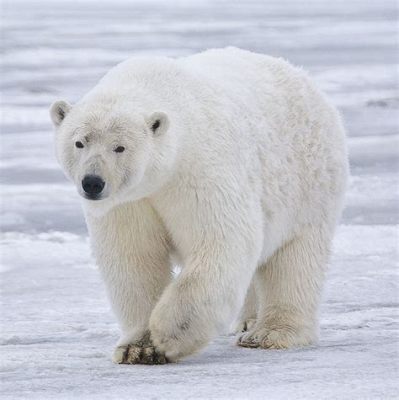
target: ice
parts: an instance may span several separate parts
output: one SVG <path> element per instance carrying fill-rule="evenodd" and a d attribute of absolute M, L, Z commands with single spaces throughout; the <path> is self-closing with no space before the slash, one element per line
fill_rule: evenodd
<path fill-rule="evenodd" d="M 397 4 L 392 0 L 309 0 L 194 1 L 134 0 L 94 1 L 6 0 L 2 2 L 1 157 L 1 250 L 1 399 L 214 399 L 335 399 L 398 398 L 398 349 L 399 173 Z M 47 111 L 50 103 L 59 97 L 75 102 L 113 65 L 134 54 L 158 54 L 177 56 L 227 44 L 286 58 L 306 69 L 340 109 L 347 129 L 352 174 L 345 211 L 335 239 L 321 313 L 320 344 L 309 348 L 284 351 L 263 351 L 236 347 L 232 336 L 222 335 L 201 353 L 174 365 L 158 366 L 119 366 L 111 363 L 110 354 L 118 336 L 117 324 L 109 306 L 99 274 L 90 255 L 89 244 L 78 195 L 59 169 L 54 154 L 53 134 Z"/>

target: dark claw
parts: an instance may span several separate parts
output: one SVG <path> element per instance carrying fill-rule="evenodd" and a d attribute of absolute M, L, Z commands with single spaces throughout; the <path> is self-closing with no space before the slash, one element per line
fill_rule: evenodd
<path fill-rule="evenodd" d="M 141 364 L 145 364 L 150 365 L 154 364 L 154 348 L 152 347 L 147 347 L 142 349 L 144 350 L 142 351 L 139 363 Z"/>
<path fill-rule="evenodd" d="M 164 354 L 159 353 L 155 352 L 154 363 L 155 364 L 162 365 L 168 363 L 168 361 Z"/>

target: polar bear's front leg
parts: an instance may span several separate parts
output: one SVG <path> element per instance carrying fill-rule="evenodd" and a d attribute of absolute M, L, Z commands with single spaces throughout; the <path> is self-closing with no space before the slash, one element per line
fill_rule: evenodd
<path fill-rule="evenodd" d="M 251 272 L 245 268 L 253 262 L 250 258 L 227 256 L 226 252 L 233 252 L 231 248 L 219 249 L 213 252 L 205 246 L 203 254 L 200 254 L 187 265 L 177 280 L 169 285 L 154 309 L 150 319 L 150 328 L 152 341 L 158 350 L 165 353 L 168 360 L 173 361 L 197 351 L 209 342 L 212 337 L 231 322 L 242 304 L 251 276 Z"/>
<path fill-rule="evenodd" d="M 256 219 L 249 215 L 242 218 L 247 218 L 248 224 L 237 226 L 237 219 L 224 221 L 195 221 L 189 224 L 192 229 L 184 232 L 179 242 L 189 250 L 184 258 L 184 267 L 178 278 L 168 286 L 153 311 L 150 320 L 151 337 L 156 348 L 165 354 L 168 360 L 173 361 L 185 356 L 192 354 L 208 343 L 213 336 L 230 324 L 242 305 L 249 285 L 258 260 L 262 238 L 261 229 L 257 227 Z M 195 210 L 190 212 L 193 217 L 202 214 Z M 185 223 L 191 216 L 185 215 Z"/>
<path fill-rule="evenodd" d="M 158 356 L 148 338 L 148 325 L 151 312 L 171 278 L 171 269 L 169 255 L 169 247 L 166 232 L 156 213 L 148 203 L 142 201 L 118 206 L 102 217 L 93 217 L 87 214 L 87 221 L 94 253 L 101 272 L 104 279 L 113 310 L 117 317 L 121 330 L 121 335 L 113 356 L 113 361 L 117 363 L 152 363 L 146 361 L 152 351 L 152 358 L 161 360 L 162 356 Z"/>

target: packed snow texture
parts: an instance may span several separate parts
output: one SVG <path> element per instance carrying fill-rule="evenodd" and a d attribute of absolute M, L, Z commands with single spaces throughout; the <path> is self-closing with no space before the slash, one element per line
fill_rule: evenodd
<path fill-rule="evenodd" d="M 128 0 L 31 1 L 7 0 L 2 2 L 2 28 L 1 201 L 1 399 L 381 399 L 398 398 L 398 275 L 399 163 L 397 39 L 397 13 L 395 0 L 309 0 L 192 1 Z M 113 65 L 134 54 L 157 54 L 180 56 L 206 49 L 231 45 L 286 58 L 307 69 L 342 112 L 348 132 L 352 175 L 346 209 L 336 236 L 321 311 L 320 343 L 316 346 L 286 351 L 245 349 L 234 346 L 234 336 L 222 335 L 201 353 L 173 365 L 157 366 L 129 366 L 112 364 L 109 356 L 118 337 L 117 323 L 110 310 L 103 286 L 90 254 L 84 221 L 75 189 L 63 176 L 54 158 L 52 129 L 47 110 L 53 100 L 60 98 L 76 101 Z"/>

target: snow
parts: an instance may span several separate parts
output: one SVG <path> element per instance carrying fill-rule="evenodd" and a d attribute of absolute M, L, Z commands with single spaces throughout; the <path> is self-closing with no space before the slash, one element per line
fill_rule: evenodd
<path fill-rule="evenodd" d="M 1 271 L 1 399 L 60 399 L 214 399 L 338 399 L 398 398 L 399 345 L 398 340 L 399 178 L 398 90 L 396 5 L 394 0 L 314 0 L 299 2 L 294 0 L 206 1 L 93 1 L 7 0 L 2 2 L 2 63 L 1 164 Z M 334 244 L 321 312 L 320 344 L 308 348 L 285 351 L 244 349 L 234 346 L 234 336 L 224 335 L 217 338 L 201 353 L 172 366 L 119 366 L 111 363 L 110 354 L 118 336 L 118 329 L 105 295 L 104 288 L 91 256 L 78 196 L 59 170 L 53 154 L 53 135 L 47 112 L 49 103 L 61 96 L 74 102 L 91 87 L 108 68 L 132 54 L 143 53 L 177 56 L 224 45 L 234 45 L 286 58 L 305 67 L 341 110 L 348 130 L 352 175 L 346 208 Z"/>

